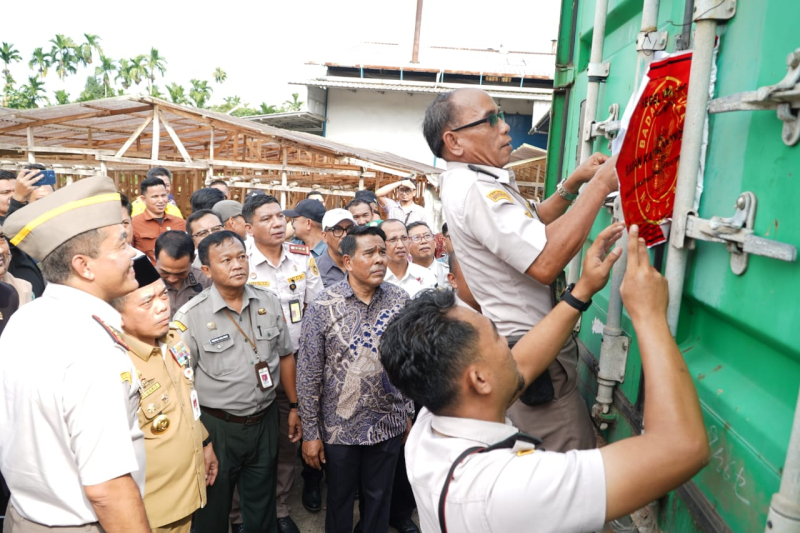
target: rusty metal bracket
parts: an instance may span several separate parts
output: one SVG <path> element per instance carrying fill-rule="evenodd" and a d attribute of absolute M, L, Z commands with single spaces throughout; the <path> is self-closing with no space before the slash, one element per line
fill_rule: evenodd
<path fill-rule="evenodd" d="M 778 118 L 783 122 L 782 139 L 787 146 L 795 146 L 800 140 L 800 48 L 787 55 L 787 72 L 784 78 L 776 84 L 760 88 L 754 91 L 740 93 L 712 100 L 709 104 L 709 114 L 740 111 L 776 110 Z"/>
<path fill-rule="evenodd" d="M 748 266 L 749 255 L 757 255 L 789 262 L 795 262 L 798 254 L 795 246 L 778 242 L 755 235 L 753 229 L 757 205 L 757 198 L 753 192 L 744 192 L 738 198 L 736 204 L 736 211 L 732 217 L 725 218 L 716 216 L 708 220 L 700 218 L 692 213 L 687 216 L 685 230 L 685 234 L 688 239 L 700 240 L 725 244 L 731 255 L 731 268 L 734 274 L 739 275 L 744 274 Z M 694 241 L 688 241 L 686 246 L 694 249 Z"/>

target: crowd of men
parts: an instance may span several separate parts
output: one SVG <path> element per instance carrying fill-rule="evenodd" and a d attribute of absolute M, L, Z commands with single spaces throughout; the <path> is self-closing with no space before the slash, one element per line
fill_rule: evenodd
<path fill-rule="evenodd" d="M 321 485 L 326 483 L 326 532 L 507 531 L 591 531 L 644 505 L 690 478 L 708 461 L 708 447 L 696 392 L 666 323 L 666 282 L 652 266 L 635 226 L 629 230 L 623 298 L 638 336 L 645 376 L 647 434 L 597 449 L 591 418 L 578 391 L 576 321 L 608 279 L 611 266 L 622 257 L 622 223 L 601 231 L 587 252 L 580 281 L 564 288 L 563 268 L 583 246 L 605 197 L 618 188 L 613 158 L 597 153 L 559 184 L 555 195 L 536 205 L 523 198 L 507 165 L 512 144 L 502 113 L 483 90 L 460 90 L 438 96 L 425 113 L 423 133 L 433 153 L 447 162 L 440 189 L 446 225 L 431 229 L 425 209 L 414 201 L 419 186 L 408 178 L 373 191 L 359 191 L 345 208 L 326 209 L 324 196 L 314 191 L 289 210 L 261 190 L 250 191 L 242 203 L 232 199 L 224 180 L 194 192 L 186 219 L 172 199 L 170 170 L 156 166 L 140 184 L 140 195 L 131 203 L 107 177 L 86 178 L 56 191 L 38 191 L 39 167 L 0 175 L 0 446 L 0 469 L 11 492 L 3 532 L 60 531 L 297 532 L 287 501 L 300 455 L 303 506 L 312 513 L 323 509 Z"/>

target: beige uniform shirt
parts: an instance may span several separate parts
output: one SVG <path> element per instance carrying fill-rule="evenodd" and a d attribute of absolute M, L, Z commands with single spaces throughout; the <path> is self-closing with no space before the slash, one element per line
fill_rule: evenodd
<path fill-rule="evenodd" d="M 211 280 L 197 267 L 191 266 L 190 272 L 177 289 L 166 283 L 170 304 L 170 309 L 173 316 L 181 307 L 203 290 L 211 285 Z"/>
<path fill-rule="evenodd" d="M 559 453 L 538 450 L 529 442 L 517 440 L 513 448 L 505 448 L 468 456 L 456 469 L 447 494 L 445 509 L 446 524 L 450 532 L 469 533 L 499 533 L 533 531 L 539 533 L 600 531 L 604 523 L 606 504 L 606 488 L 604 464 L 599 450 L 574 451 Z M 506 440 L 518 431 L 507 419 L 505 424 L 471 419 L 436 416 L 423 407 L 408 437 L 405 448 L 408 477 L 415 496 L 422 531 L 439 531 L 438 508 L 441 491 L 450 468 L 459 455 L 471 447 L 485 447 Z"/>
<path fill-rule="evenodd" d="M 0 467 L 11 491 L 11 503 L 23 518 L 47 526 L 77 526 L 97 522 L 97 517 L 84 492 L 84 486 L 100 484 L 130 473 L 143 495 L 145 482 L 145 443 L 137 416 L 140 383 L 125 348 L 112 328 L 120 329 L 121 316 L 107 303 L 78 289 L 50 282 L 41 297 L 22 307 L 12 316 L 0 339 L 0 441 Z"/>
<path fill-rule="evenodd" d="M 202 443 L 209 436 L 200 420 L 195 418 L 191 402 L 193 387 L 193 372 L 190 365 L 191 356 L 176 329 L 171 328 L 158 347 L 153 347 L 125 333 L 123 339 L 130 349 L 128 355 L 135 366 L 142 385 L 138 420 L 145 439 L 147 461 L 144 503 L 150 525 L 154 528 L 170 524 L 188 516 L 206 503 L 205 469 Z"/>
<path fill-rule="evenodd" d="M 324 288 L 317 265 L 307 246 L 284 243 L 281 256 L 277 265 L 273 265 L 259 250 L 255 244 L 251 247 L 249 256 L 250 272 L 249 284 L 269 289 L 279 298 L 290 334 L 293 349 L 296 350 L 299 345 L 302 318 L 306 305 L 312 302 Z M 292 302 L 298 302 L 293 309 Z"/>
<path fill-rule="evenodd" d="M 279 358 L 293 353 L 287 325 L 282 316 L 280 303 L 273 293 L 260 287 L 245 285 L 241 314 L 228 307 L 216 287 L 212 285 L 182 307 L 174 317 L 174 323 L 181 331 L 181 336 L 192 354 L 191 365 L 194 371 L 195 386 L 203 406 L 220 409 L 237 416 L 247 416 L 264 411 L 276 397 L 275 388 L 280 383 Z M 255 364 L 267 361 L 274 387 L 264 391 L 260 389 Z M 256 344 L 256 353 L 239 328 Z"/>
<path fill-rule="evenodd" d="M 12 285 L 16 290 L 18 294 L 20 307 L 25 304 L 31 302 L 35 297 L 31 283 L 23 279 L 14 277 L 10 272 L 6 271 L 4 275 L 0 277 L 0 281 Z"/>

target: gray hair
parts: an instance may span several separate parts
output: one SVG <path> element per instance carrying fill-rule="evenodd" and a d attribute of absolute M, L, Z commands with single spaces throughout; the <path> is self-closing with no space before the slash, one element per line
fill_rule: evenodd
<path fill-rule="evenodd" d="M 452 101 L 452 96 L 456 91 L 440 94 L 436 98 L 427 108 L 423 122 L 423 134 L 431 150 L 436 157 L 442 158 L 442 150 L 444 147 L 443 135 L 452 122 L 457 112 L 457 108 Z"/>
<path fill-rule="evenodd" d="M 43 276 L 46 280 L 53 283 L 64 284 L 73 274 L 71 263 L 74 256 L 79 255 L 85 255 L 94 259 L 98 257 L 101 244 L 105 237 L 102 231 L 98 228 L 81 233 L 71 238 L 60 245 L 42 260 L 41 265 Z"/>

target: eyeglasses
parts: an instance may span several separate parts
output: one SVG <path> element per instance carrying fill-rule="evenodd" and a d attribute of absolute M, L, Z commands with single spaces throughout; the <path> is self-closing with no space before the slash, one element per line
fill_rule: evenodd
<path fill-rule="evenodd" d="M 414 189 L 406 188 L 399 188 L 398 190 L 399 194 L 410 194 L 414 192 Z"/>
<path fill-rule="evenodd" d="M 343 236 L 350 228 L 343 228 L 337 225 L 337 226 L 330 227 L 327 231 L 328 231 L 333 233 L 334 237 L 338 238 Z"/>
<path fill-rule="evenodd" d="M 390 239 L 386 239 L 386 244 L 390 244 L 394 245 L 395 244 L 399 241 L 405 244 L 409 241 L 409 237 L 407 236 L 398 236 L 400 237 L 395 237 Z"/>
<path fill-rule="evenodd" d="M 192 234 L 192 238 L 202 238 L 212 233 L 215 233 L 223 230 L 225 226 L 221 225 L 217 225 L 208 229 L 202 230 Z"/>
<path fill-rule="evenodd" d="M 431 233 L 427 233 L 422 235 L 417 235 L 409 238 L 415 243 L 418 243 L 422 241 L 431 241 L 435 238 L 434 237 Z"/>
<path fill-rule="evenodd" d="M 498 123 L 498 121 L 504 121 L 504 111 L 498 111 L 497 113 L 493 113 L 484 118 L 479 120 L 456 128 L 450 131 L 455 132 L 465 129 L 480 125 L 486 122 L 488 122 L 491 127 L 495 127 Z"/>

